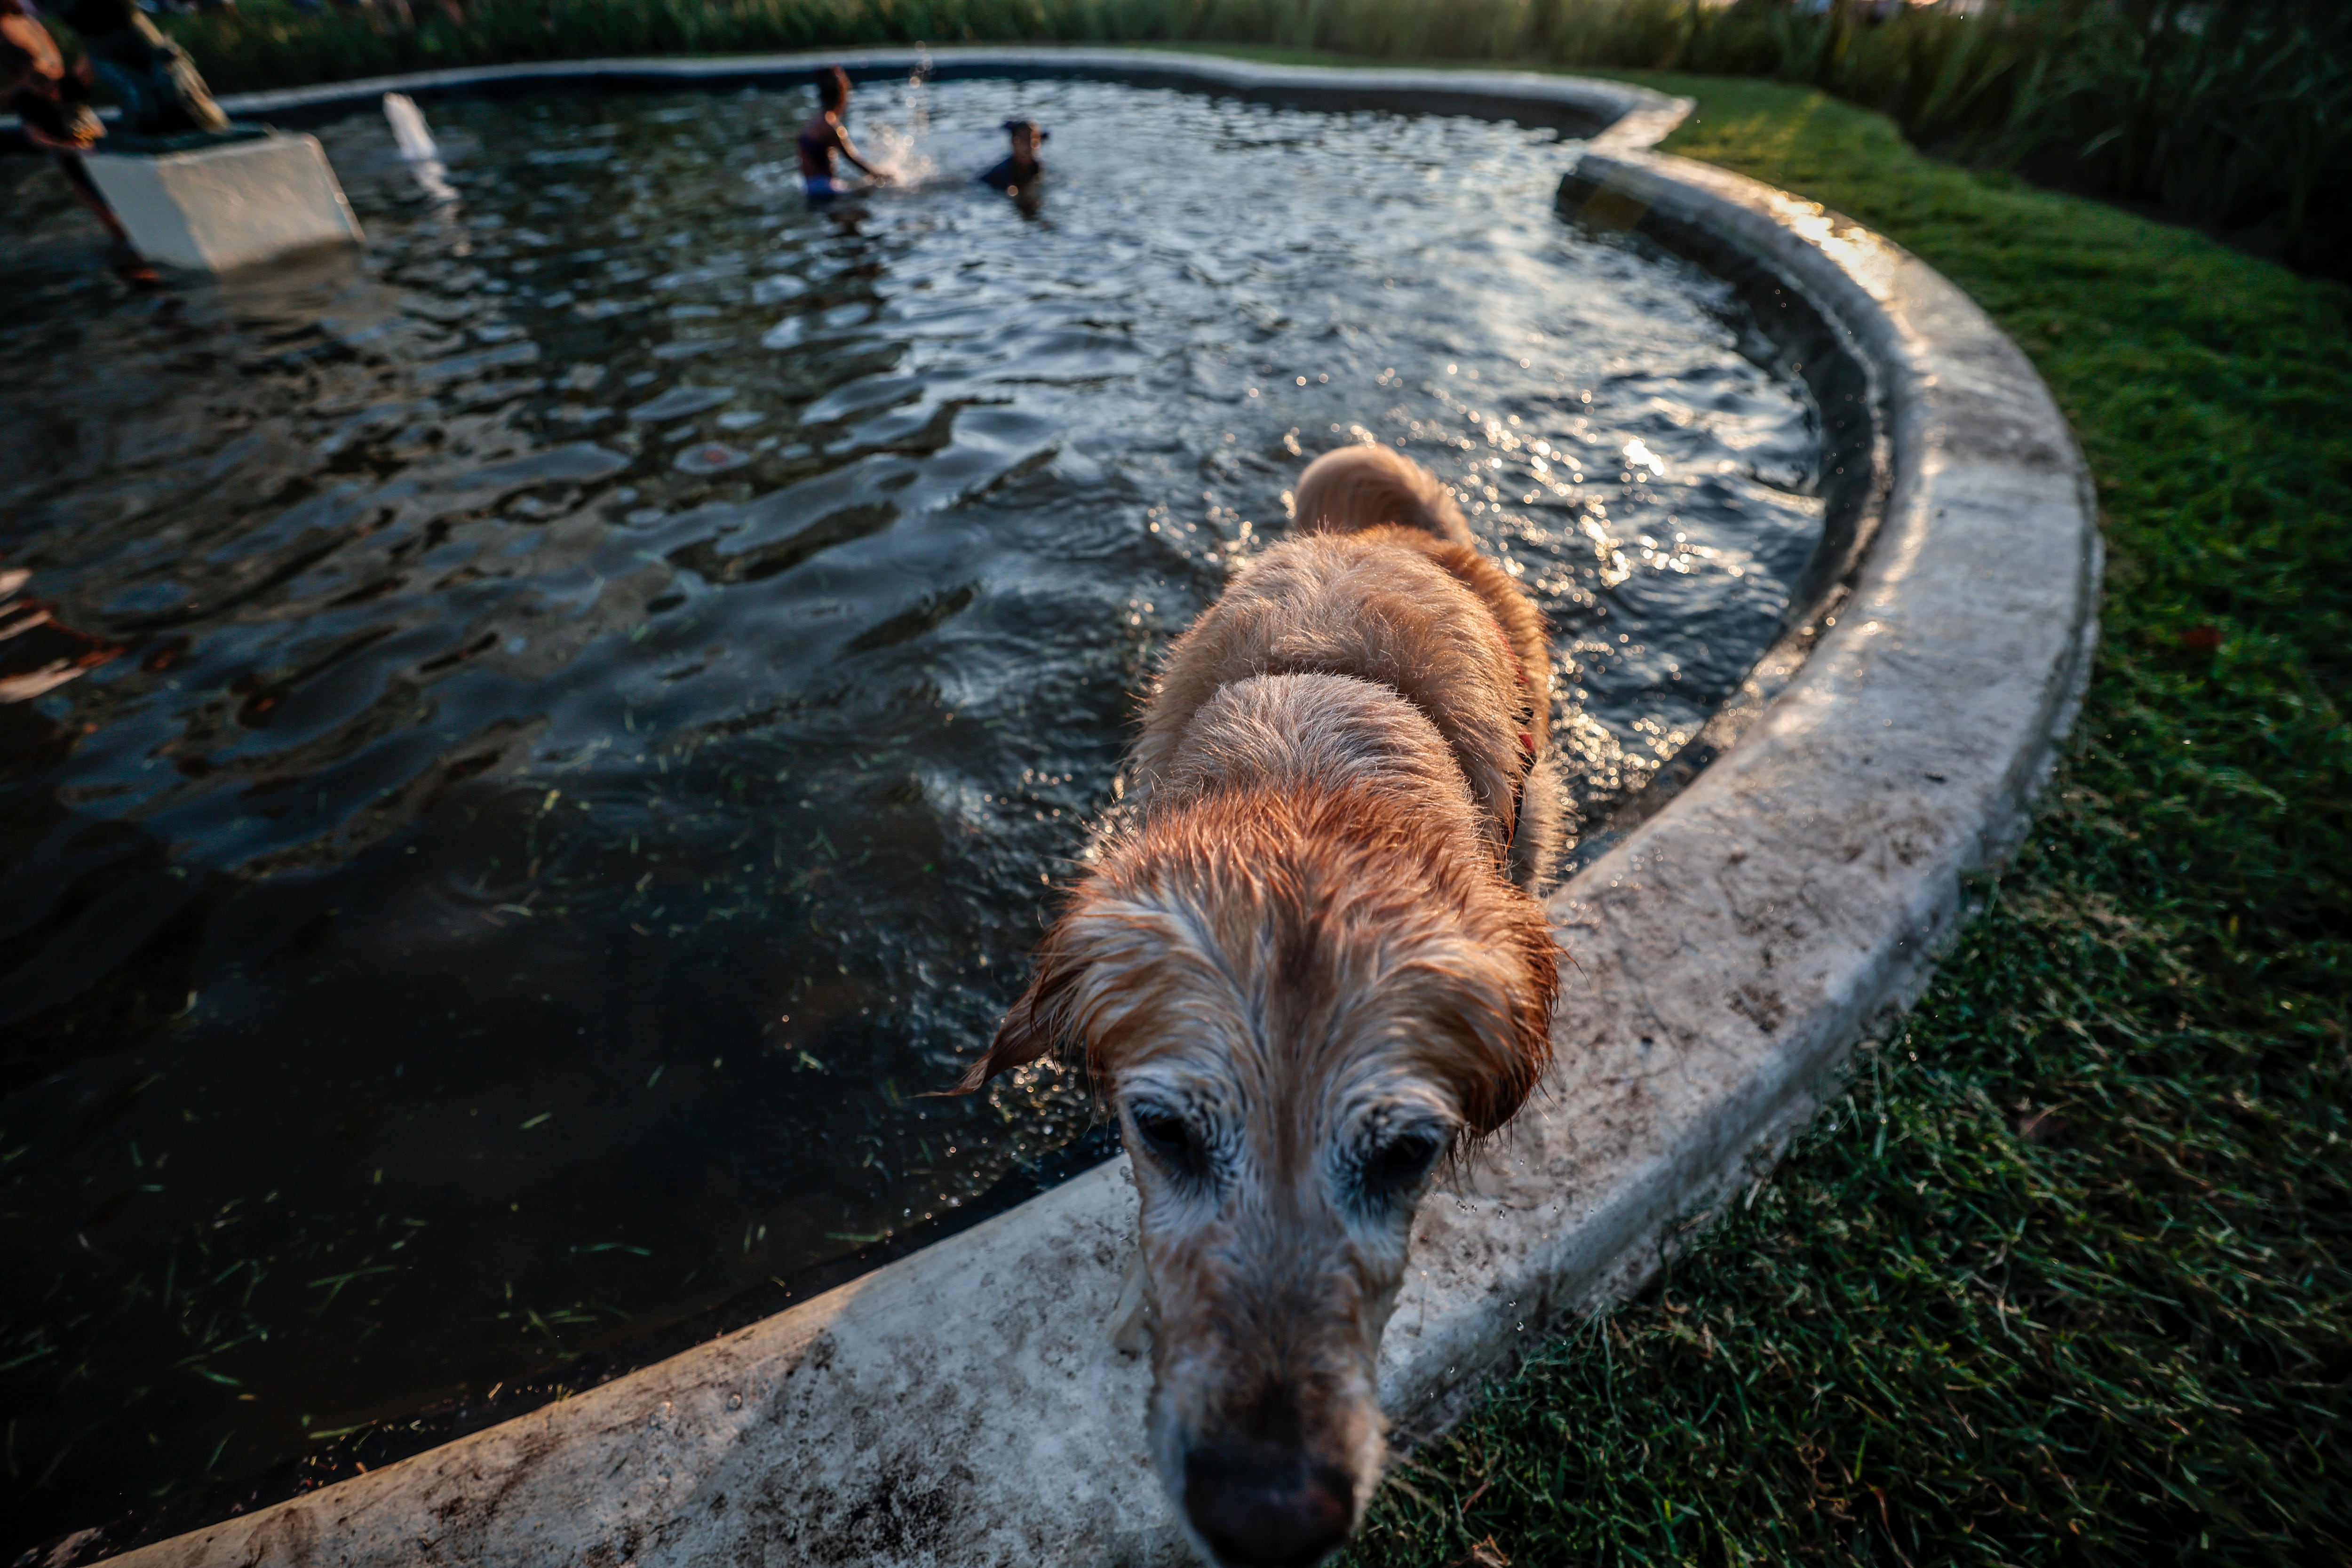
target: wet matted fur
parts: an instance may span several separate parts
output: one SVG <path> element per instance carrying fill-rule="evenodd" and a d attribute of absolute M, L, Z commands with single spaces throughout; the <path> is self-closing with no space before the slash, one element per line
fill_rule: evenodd
<path fill-rule="evenodd" d="M 1453 500 L 1432 475 L 1391 451 L 1368 445 L 1318 458 L 1299 481 L 1297 535 L 1268 551 L 1169 650 L 1131 759 L 1133 814 L 1109 839 L 1040 948 L 1034 977 L 965 1085 L 1072 1046 L 1116 1102 L 1139 1186 L 1141 1300 L 1155 1374 L 1148 1424 L 1154 1460 L 1193 1545 L 1223 1568 L 1312 1564 L 1345 1542 L 1379 1478 L 1386 1446 L 1374 1373 L 1378 1344 L 1402 1279 L 1412 1213 L 1443 1156 L 1507 1122 L 1547 1066 L 1559 972 L 1551 926 L 1534 894 L 1557 854 L 1560 795 L 1549 751 L 1549 648 L 1540 616 L 1507 574 L 1478 552 Z"/>

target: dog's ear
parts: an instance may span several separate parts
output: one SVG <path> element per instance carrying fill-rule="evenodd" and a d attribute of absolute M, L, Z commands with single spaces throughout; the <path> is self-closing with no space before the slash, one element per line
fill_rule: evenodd
<path fill-rule="evenodd" d="M 988 1051 L 961 1077 L 956 1093 L 974 1092 L 997 1075 L 1042 1058 L 1066 1044 L 1076 1030 L 1069 1005 L 1084 966 L 1067 938 L 1067 918 L 1055 926 L 1038 950 L 1032 981 L 1001 1022 Z"/>
<path fill-rule="evenodd" d="M 1483 1070 L 1474 1074 L 1463 1087 L 1460 1100 L 1466 1135 L 1475 1140 L 1492 1134 L 1510 1121 L 1548 1069 L 1551 1058 L 1551 1022 L 1558 997 L 1559 950 L 1548 918 L 1533 898 L 1520 898 L 1509 940 L 1514 973 L 1504 995 L 1470 1009 L 1472 1028 L 1480 1038 Z"/>

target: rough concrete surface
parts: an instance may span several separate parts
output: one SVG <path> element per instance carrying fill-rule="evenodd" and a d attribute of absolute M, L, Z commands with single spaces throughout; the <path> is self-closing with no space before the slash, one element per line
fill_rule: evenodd
<path fill-rule="evenodd" d="M 1707 166 L 1628 151 L 1622 139 L 1566 156 L 1615 203 L 1725 238 L 1804 295 L 1869 364 L 1891 440 L 1891 487 L 1873 548 L 1808 660 L 1721 760 L 1556 897 L 1553 912 L 1572 959 L 1556 1030 L 1560 1065 L 1503 1140 L 1416 1222 L 1414 1265 L 1383 1348 L 1383 1395 L 1407 1431 L 1447 1417 L 1547 1320 L 1644 1278 L 1671 1226 L 1761 1167 L 1844 1051 L 1914 994 L 1959 906 L 1962 878 L 2007 847 L 2077 700 L 2094 627 L 2099 557 L 2085 472 L 2062 417 L 2023 356 L 1951 285 L 1901 249 L 1805 202 Z M 294 1501 L 129 1554 L 140 1565 L 392 1563 L 891 1564 L 1177 1563 L 1185 1554 L 1142 1452 L 1146 1368 L 1110 1348 L 1107 1322 L 1131 1251 L 1132 1187 L 1115 1163 L 970 1231 L 759 1325 L 504 1426 Z M 1191 61 L 1206 83 L 1231 62 Z M 1444 73 L 1450 92 L 1487 73 Z"/>
<path fill-rule="evenodd" d="M 226 271 L 320 246 L 360 243 L 364 236 L 316 137 L 278 135 L 174 153 L 146 155 L 92 153 L 84 158 L 85 166 L 142 257 L 152 262 L 195 271 Z"/>

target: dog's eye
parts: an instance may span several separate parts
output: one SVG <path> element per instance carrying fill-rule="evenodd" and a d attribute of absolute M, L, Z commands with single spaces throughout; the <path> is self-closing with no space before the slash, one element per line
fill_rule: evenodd
<path fill-rule="evenodd" d="M 1360 1159 L 1359 1184 L 1365 1199 L 1378 1203 L 1391 1202 L 1411 1192 L 1419 1185 L 1444 1147 L 1444 1138 L 1433 1130 L 1418 1129 L 1388 1135 L 1364 1151 Z"/>
<path fill-rule="evenodd" d="M 1146 1150 L 1164 1165 L 1182 1175 L 1197 1178 L 1206 1172 L 1205 1152 L 1191 1123 L 1174 1111 L 1157 1105 L 1143 1104 L 1131 1107 L 1129 1115 Z"/>

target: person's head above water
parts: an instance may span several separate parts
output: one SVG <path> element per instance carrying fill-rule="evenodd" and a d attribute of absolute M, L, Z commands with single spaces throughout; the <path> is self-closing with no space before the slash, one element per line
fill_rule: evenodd
<path fill-rule="evenodd" d="M 1003 127 L 1010 138 L 1011 149 L 1006 158 L 979 176 L 979 182 L 1006 194 L 1016 194 L 1029 185 L 1042 171 L 1036 152 L 1048 134 L 1033 121 L 1016 118 L 1003 121 Z"/>
<path fill-rule="evenodd" d="M 1003 127 L 1010 138 L 1012 159 L 1017 163 L 1034 165 L 1037 161 L 1037 150 L 1050 135 L 1031 120 L 1015 118 L 1003 121 Z"/>
<path fill-rule="evenodd" d="M 814 73 L 814 81 L 819 97 L 821 109 L 825 111 L 837 111 L 845 106 L 850 95 L 851 82 L 843 68 L 836 64 L 820 68 Z"/>

